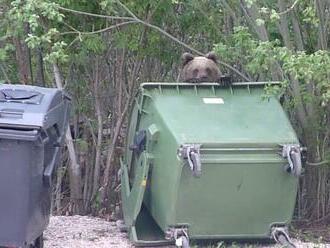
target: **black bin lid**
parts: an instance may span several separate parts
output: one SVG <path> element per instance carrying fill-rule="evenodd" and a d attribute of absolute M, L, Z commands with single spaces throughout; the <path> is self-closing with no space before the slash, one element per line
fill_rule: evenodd
<path fill-rule="evenodd" d="M 61 105 L 63 101 L 63 94 L 61 90 L 54 88 L 47 88 L 34 86 L 30 85 L 0 84 L 0 128 L 5 127 L 16 128 L 20 127 L 29 128 L 45 128 L 57 121 L 57 117 L 61 115 L 60 110 L 57 106 Z"/>
<path fill-rule="evenodd" d="M 40 104 L 43 94 L 40 93 L 40 92 L 28 90 L 18 89 L 3 89 L 1 90 L 0 91 L 0 101 L 3 102 L 11 102 L 9 101 L 17 102 L 21 102 L 33 104 Z"/>

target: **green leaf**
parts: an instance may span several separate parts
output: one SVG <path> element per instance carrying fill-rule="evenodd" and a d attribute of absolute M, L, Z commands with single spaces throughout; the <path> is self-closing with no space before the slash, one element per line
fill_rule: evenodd
<path fill-rule="evenodd" d="M 261 26 L 265 24 L 265 21 L 263 19 L 259 18 L 255 20 L 257 21 L 256 22 L 257 26 Z"/>
<path fill-rule="evenodd" d="M 277 13 L 279 12 L 277 12 L 273 9 L 272 8 L 270 18 L 273 22 L 274 21 L 280 20 L 280 15 Z"/>

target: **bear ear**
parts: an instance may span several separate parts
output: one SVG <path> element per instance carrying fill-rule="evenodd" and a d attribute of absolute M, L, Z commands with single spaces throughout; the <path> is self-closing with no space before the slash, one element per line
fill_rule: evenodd
<path fill-rule="evenodd" d="M 184 53 L 181 58 L 182 60 L 182 65 L 184 66 L 190 61 L 194 59 L 194 56 L 192 54 L 188 53 Z"/>
<path fill-rule="evenodd" d="M 212 60 L 216 63 L 218 62 L 218 59 L 215 53 L 214 52 L 210 52 L 208 53 L 207 53 L 205 57 Z"/>

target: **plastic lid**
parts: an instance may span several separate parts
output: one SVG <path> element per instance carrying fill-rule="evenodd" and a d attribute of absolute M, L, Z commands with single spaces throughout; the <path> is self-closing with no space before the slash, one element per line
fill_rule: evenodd
<path fill-rule="evenodd" d="M 18 89 L 4 89 L 0 90 L 0 101 L 3 102 L 8 102 L 12 101 L 17 102 L 35 104 L 39 104 L 43 95 L 39 92 L 35 91 L 31 91 Z"/>

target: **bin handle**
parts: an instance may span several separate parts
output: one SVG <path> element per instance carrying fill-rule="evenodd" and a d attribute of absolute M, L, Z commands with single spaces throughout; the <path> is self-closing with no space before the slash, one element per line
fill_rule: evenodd
<path fill-rule="evenodd" d="M 43 180 L 44 184 L 46 187 L 50 187 L 52 184 L 52 176 L 55 168 L 56 162 L 56 160 L 58 156 L 59 150 L 60 152 L 60 147 L 55 147 L 54 155 L 53 156 L 51 160 L 44 170 L 43 176 Z"/>
<path fill-rule="evenodd" d="M 23 115 L 24 111 L 17 109 L 3 109 L 1 110 L 0 111 L 0 118 L 6 118 L 19 119 L 23 118 Z"/>
<path fill-rule="evenodd" d="M 190 167 L 193 172 L 193 175 L 196 177 L 200 177 L 201 175 L 201 161 L 200 156 L 199 149 L 193 149 L 190 147 L 188 147 L 187 150 L 187 157 L 188 163 Z"/>
<path fill-rule="evenodd" d="M 181 145 L 177 152 L 179 157 L 185 161 L 188 165 L 193 173 L 193 176 L 196 177 L 200 177 L 202 172 L 202 167 L 200 155 L 200 144 L 185 144 Z"/>
<path fill-rule="evenodd" d="M 302 166 L 301 153 L 301 149 L 299 145 L 291 144 L 286 144 L 288 145 L 283 145 L 282 152 L 282 156 L 288 160 L 288 164 L 285 166 L 285 170 L 289 173 L 297 177 L 299 177 L 302 173 Z"/>
<path fill-rule="evenodd" d="M 0 138 L 7 139 L 11 139 L 29 141 L 36 141 L 38 138 L 39 134 L 39 130 L 37 129 L 28 129 L 26 130 L 22 129 L 22 130 L 20 129 L 0 127 Z"/>

